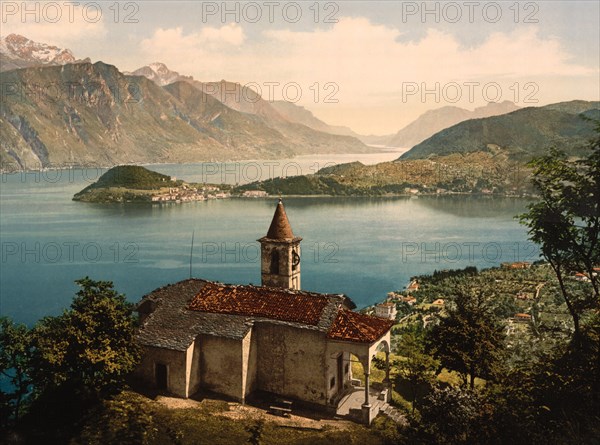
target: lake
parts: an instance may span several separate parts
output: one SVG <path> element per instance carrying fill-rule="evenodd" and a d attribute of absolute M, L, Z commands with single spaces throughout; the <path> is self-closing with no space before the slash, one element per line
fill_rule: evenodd
<path fill-rule="evenodd" d="M 56 315 L 69 305 L 77 288 L 73 281 L 84 276 L 114 282 L 116 288 L 134 302 L 155 288 L 190 277 L 190 249 L 193 232 L 192 273 L 194 277 L 230 283 L 260 284 L 259 238 L 266 235 L 278 198 L 215 200 L 162 206 L 82 203 L 71 201 L 73 194 L 97 179 L 103 170 L 89 169 L 3 174 L 0 181 L 0 234 L 1 250 L 0 285 L 0 314 L 12 317 L 15 321 L 31 324 L 45 315 Z M 525 210 L 526 201 L 512 198 L 454 196 L 422 197 L 386 198 L 286 198 L 284 202 L 294 233 L 302 238 L 302 288 L 306 290 L 348 294 L 360 308 L 382 300 L 389 291 L 402 289 L 412 276 L 439 270 L 469 266 L 492 267 L 506 261 L 534 261 L 539 255 L 538 248 L 527 241 L 526 231 L 513 217 Z M 262 179 L 283 174 L 310 173 L 312 169 L 334 163 L 358 160 L 364 163 L 374 163 L 397 158 L 399 153 L 384 152 L 375 154 L 301 157 L 274 164 L 262 161 L 218 164 L 156 165 L 149 168 L 187 181 L 243 183 L 253 180 L 259 170 Z"/>

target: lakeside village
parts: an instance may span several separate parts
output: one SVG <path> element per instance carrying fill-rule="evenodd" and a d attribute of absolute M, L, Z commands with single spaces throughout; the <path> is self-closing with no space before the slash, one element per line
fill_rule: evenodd
<path fill-rule="evenodd" d="M 181 203 L 233 198 L 264 198 L 275 195 L 300 196 L 404 196 L 459 194 L 480 194 L 484 195 L 501 194 L 505 196 L 520 196 L 507 189 L 501 193 L 496 189 L 460 187 L 453 189 L 444 189 L 437 186 L 433 187 L 402 182 L 396 182 L 385 185 L 369 184 L 365 185 L 345 183 L 344 174 L 338 177 L 320 176 L 303 176 L 287 178 L 278 178 L 262 182 L 240 185 L 205 183 L 190 183 L 137 166 L 116 166 L 106 172 L 95 182 L 74 195 L 73 200 L 96 203 L 126 203 L 131 202 L 157 204 Z"/>
<path fill-rule="evenodd" d="M 219 199 L 226 199 L 234 197 L 243 198 L 268 198 L 270 195 L 267 191 L 255 189 L 251 190 L 244 190 L 239 193 L 234 193 L 224 185 L 206 184 L 202 185 L 184 183 L 180 186 L 176 187 L 172 187 L 150 195 L 150 203 L 157 204 L 178 203 L 203 201 Z M 419 189 L 407 187 L 404 195 L 411 196 L 422 194 Z M 447 190 L 437 189 L 435 194 L 451 194 Z M 483 190 L 482 194 L 491 194 L 491 191 Z M 173 176 L 172 181 L 178 181 Z"/>
<path fill-rule="evenodd" d="M 215 199 L 226 199 L 232 197 L 231 192 L 223 190 L 220 186 L 210 185 L 195 186 L 187 184 L 178 187 L 170 187 L 167 191 L 151 195 L 151 202 L 154 204 L 191 202 L 198 201 L 203 201 Z M 261 198 L 268 197 L 268 193 L 260 190 L 244 191 L 240 196 L 247 198 Z"/>
<path fill-rule="evenodd" d="M 249 190 L 244 190 L 239 193 L 235 193 L 226 185 L 222 184 L 218 185 L 214 184 L 193 184 L 183 183 L 182 185 L 161 190 L 150 195 L 150 203 L 155 204 L 182 203 L 189 202 L 195 202 L 219 199 L 226 199 L 234 197 L 241 198 L 266 198 L 271 196 L 267 191 L 255 189 Z M 422 194 L 453 194 L 446 190 L 437 188 L 433 193 L 424 193 L 420 190 L 412 187 L 407 187 L 404 191 L 404 195 L 409 196 L 414 196 Z M 493 194 L 488 190 L 482 190 L 481 194 Z M 173 176 L 172 181 L 178 181 Z"/>
<path fill-rule="evenodd" d="M 271 196 L 267 191 L 261 190 L 245 190 L 240 193 L 234 193 L 230 190 L 224 189 L 222 185 L 201 185 L 197 186 L 190 184 L 184 184 L 179 187 L 171 187 L 167 190 L 162 190 L 158 193 L 150 195 L 150 203 L 155 204 L 182 203 L 187 202 L 195 202 L 220 199 L 226 199 L 234 197 L 241 198 L 266 198 Z M 430 195 L 457 194 L 443 189 L 436 189 L 434 193 L 423 193 L 420 189 L 406 187 L 404 191 L 404 196 Z M 487 190 L 481 190 L 481 194 L 491 195 L 494 192 Z M 523 196 L 516 193 L 512 195 L 508 194 L 507 196 L 511 197 Z"/>
<path fill-rule="evenodd" d="M 234 194 L 229 191 L 222 190 L 221 186 L 213 185 L 205 185 L 198 187 L 191 185 L 185 184 L 180 187 L 172 187 L 167 191 L 151 195 L 151 201 L 153 204 L 193 202 L 217 199 L 225 199 L 233 197 L 248 198 L 266 198 L 270 196 L 268 192 L 261 190 L 246 190 L 239 194 Z M 410 188 L 405 188 L 405 195 L 417 195 L 421 194 L 418 189 Z M 447 191 L 438 189 L 436 194 L 450 194 Z M 484 194 L 491 194 L 491 192 L 483 191 Z"/>
<path fill-rule="evenodd" d="M 366 314 L 388 319 L 396 323 L 392 330 L 392 335 L 411 325 L 419 324 L 424 328 L 435 320 L 437 316 L 444 313 L 448 298 L 444 293 L 444 282 L 461 277 L 468 280 L 480 275 L 487 277 L 496 285 L 498 298 L 503 300 L 503 309 L 505 321 L 505 335 L 517 337 L 521 334 L 528 335 L 530 327 L 534 333 L 542 327 L 557 326 L 568 330 L 569 317 L 559 299 L 555 299 L 556 283 L 548 263 L 519 261 L 515 262 L 503 263 L 498 267 L 477 271 L 476 267 L 468 267 L 462 270 L 446 270 L 436 271 L 431 275 L 412 277 L 409 284 L 402 290 L 389 292 L 385 301 L 363 309 Z M 590 276 L 583 272 L 575 272 L 569 276 L 569 281 L 574 284 L 591 282 Z M 596 266 L 592 275 L 600 275 L 600 266 Z"/>

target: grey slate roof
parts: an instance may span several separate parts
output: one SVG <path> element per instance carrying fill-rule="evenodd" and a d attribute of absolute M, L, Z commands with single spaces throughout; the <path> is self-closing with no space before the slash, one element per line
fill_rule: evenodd
<path fill-rule="evenodd" d="M 208 281 L 197 279 L 189 279 L 159 288 L 144 297 L 137 306 L 141 312 L 143 307 L 154 306 L 153 312 L 144 320 L 137 334 L 139 344 L 181 351 L 185 351 L 199 334 L 210 335 L 234 339 L 243 339 L 255 322 L 266 322 L 274 324 L 284 325 L 327 333 L 336 317 L 339 310 L 343 305 L 353 307 L 353 302 L 343 295 L 320 294 L 327 297 L 328 302 L 322 312 L 318 323 L 314 325 L 278 320 L 262 317 L 203 312 L 188 309 L 188 304 L 195 297 Z"/>

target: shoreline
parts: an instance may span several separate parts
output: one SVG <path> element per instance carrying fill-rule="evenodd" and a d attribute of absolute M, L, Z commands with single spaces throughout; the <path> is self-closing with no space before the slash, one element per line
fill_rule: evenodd
<path fill-rule="evenodd" d="M 42 166 L 34 168 L 22 168 L 11 170 L 0 169 L 0 174 L 30 173 L 37 172 L 63 170 L 106 169 L 124 165 L 147 166 L 169 166 L 203 164 L 213 164 L 218 163 L 222 164 L 242 162 L 282 161 L 304 157 L 315 156 L 365 155 L 376 154 L 404 153 L 407 150 L 397 147 L 376 147 L 367 145 L 367 147 L 378 149 L 377 151 L 355 152 L 347 152 L 339 153 L 335 152 L 327 153 L 316 153 L 296 154 L 288 158 L 239 158 L 219 160 L 213 159 L 199 161 L 179 162 L 126 162 L 110 165 L 75 165 L 49 166 Z"/>
<path fill-rule="evenodd" d="M 228 197 L 210 198 L 202 200 L 165 201 L 146 202 L 142 201 L 89 201 L 73 199 L 73 201 L 91 204 L 119 204 L 123 205 L 127 204 L 152 206 L 163 205 L 182 204 L 224 200 L 229 199 L 252 200 L 266 200 L 282 198 L 302 199 L 315 198 L 320 198 L 353 199 L 358 198 L 363 199 L 367 198 L 372 199 L 387 199 L 402 198 L 417 199 L 420 197 L 462 197 L 466 198 L 471 197 L 486 197 L 491 199 L 495 198 L 510 199 L 532 200 L 537 196 L 529 195 L 516 195 L 494 194 L 457 192 L 455 193 L 449 193 L 439 194 L 435 193 L 409 194 L 366 195 L 327 195 L 323 194 L 315 195 L 273 195 L 257 197 L 250 197 L 238 195 L 233 195 Z"/>

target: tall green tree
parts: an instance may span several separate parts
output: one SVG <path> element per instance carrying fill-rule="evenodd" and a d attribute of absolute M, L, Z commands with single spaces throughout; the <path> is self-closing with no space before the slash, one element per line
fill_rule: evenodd
<path fill-rule="evenodd" d="M 529 205 L 529 211 L 519 216 L 521 222 L 529 228 L 529 238 L 540 246 L 542 256 L 548 261 L 556 276 L 565 302 L 573 321 L 575 339 L 581 336 L 581 316 L 586 309 L 596 309 L 600 308 L 599 279 L 594 268 L 600 265 L 600 122 L 596 123 L 597 136 L 589 144 L 589 155 L 581 159 L 571 159 L 563 152 L 553 148 L 548 155 L 532 160 L 529 165 L 533 168 L 532 181 L 540 196 L 538 201 Z M 569 292 L 565 279 L 574 272 L 584 273 L 591 284 L 592 292 L 586 297 Z"/>
<path fill-rule="evenodd" d="M 465 387 L 468 381 L 473 390 L 476 377 L 487 378 L 493 378 L 503 353 L 504 345 L 504 326 L 495 314 L 494 299 L 494 293 L 488 283 L 472 278 L 456 280 L 449 290 L 453 295 L 453 299 L 446 306 L 446 314 L 439 317 L 439 322 L 428 333 L 427 338 L 428 348 L 440 362 L 442 366 L 460 373 Z"/>
<path fill-rule="evenodd" d="M 418 394 L 420 389 L 425 386 L 431 384 L 435 377 L 435 372 L 439 365 L 439 362 L 425 351 L 424 339 L 411 330 L 402 335 L 398 347 L 398 352 L 403 356 L 404 360 L 396 360 L 393 364 L 399 370 L 396 375 L 397 383 L 407 382 L 410 391 L 412 407 L 413 414 L 416 407 Z"/>
<path fill-rule="evenodd" d="M 120 389 L 124 383 L 126 377 L 136 366 L 140 357 L 140 351 L 134 340 L 134 321 L 132 317 L 132 305 L 125 300 L 125 296 L 114 291 L 112 282 L 102 281 L 93 281 L 87 277 L 76 281 L 80 288 L 68 311 L 57 317 L 46 317 L 34 328 L 34 344 L 35 348 L 32 360 L 33 380 L 39 393 L 63 385 L 67 385 L 84 397 L 101 398 Z"/>
<path fill-rule="evenodd" d="M 6 383 L 7 391 L 0 390 L 0 394 L 5 408 L 2 418 L 0 422 L 5 424 L 11 421 L 17 422 L 21 416 L 23 399 L 29 394 L 31 382 L 29 376 L 29 362 L 32 346 L 31 332 L 24 324 L 16 324 L 10 319 L 3 316 L 0 320 L 0 373 L 4 378 Z"/>

